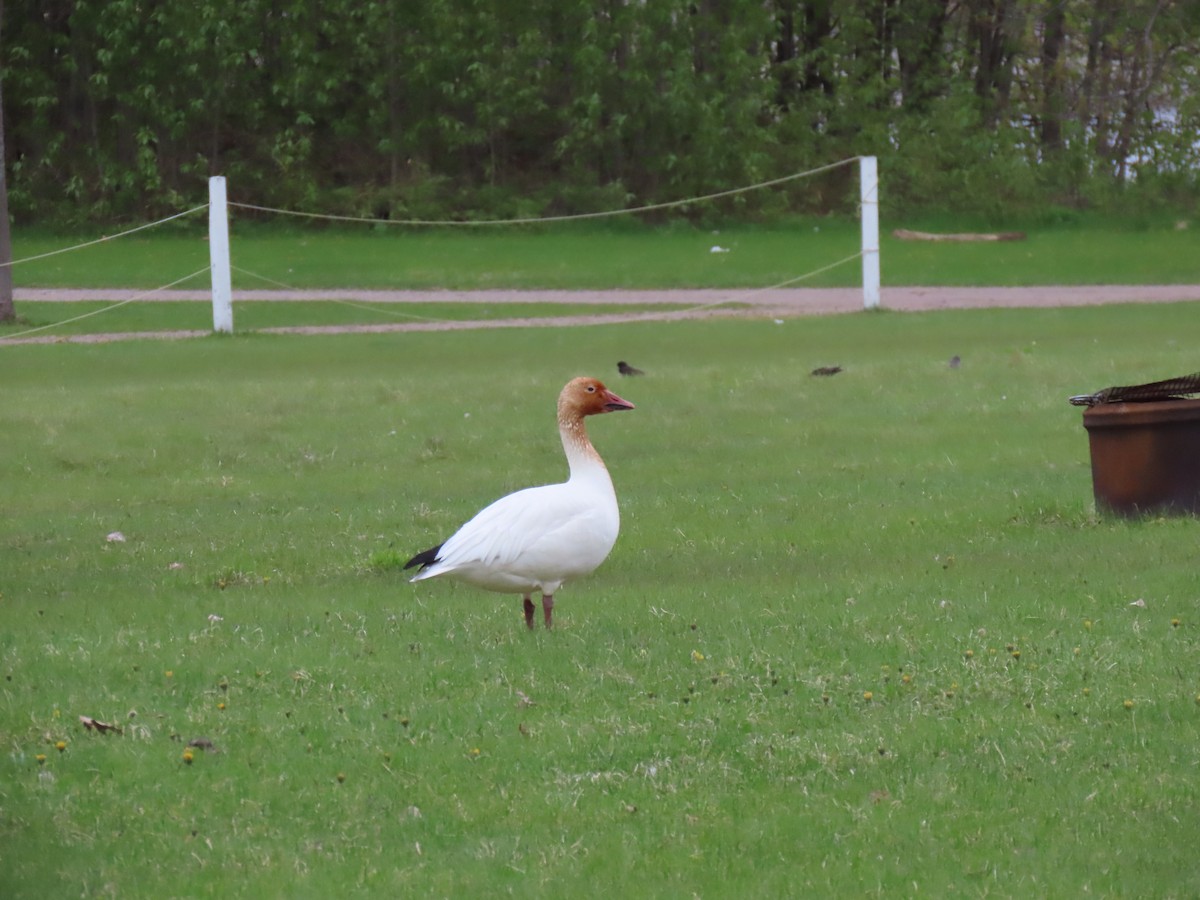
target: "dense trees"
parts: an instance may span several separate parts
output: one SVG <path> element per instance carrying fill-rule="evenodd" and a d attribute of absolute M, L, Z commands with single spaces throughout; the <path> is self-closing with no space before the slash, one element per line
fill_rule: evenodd
<path fill-rule="evenodd" d="M 895 207 L 998 212 L 1035 206 L 1182 202 L 1200 195 L 1200 2 L 1190 0 L 421 0 L 7 0 L 2 45 L 10 204 L 17 221 L 141 216 L 194 203 L 210 173 L 226 174 L 238 200 L 378 216 L 529 215 L 670 200 L 776 176 L 862 152 L 878 154 L 887 186 L 882 199 Z M 847 208 L 855 193 L 827 181 L 735 201 L 746 213 Z"/>

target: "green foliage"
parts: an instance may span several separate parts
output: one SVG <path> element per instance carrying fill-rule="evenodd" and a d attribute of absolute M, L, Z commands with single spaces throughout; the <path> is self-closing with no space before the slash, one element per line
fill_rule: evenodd
<path fill-rule="evenodd" d="M 1047 188 L 1059 205 L 1183 209 L 1197 200 L 1197 74 L 1192 61 L 1200 50 L 1200 24 L 1180 9 L 1140 0 L 1120 8 L 1077 0 L 1038 6 L 1020 2 L 794 3 L 589 0 L 484 3 L 472 0 L 397 3 L 380 0 L 210 0 L 176 3 L 23 0 L 9 4 L 2 39 L 11 208 L 18 223 L 119 221 L 177 209 L 201 196 L 206 176 L 224 173 L 243 202 L 391 218 L 479 218 L 584 211 L 681 199 L 779 176 L 857 154 L 877 154 L 889 181 L 883 202 L 895 211 L 1022 212 Z M 847 212 L 855 203 L 854 191 L 825 190 L 739 197 L 720 204 L 719 213 L 749 219 L 777 214 Z"/>
<path fill-rule="evenodd" d="M 1157 307 L 989 311 L 428 335 L 245 339 L 0 349 L 6 372 L 0 544 L 5 560 L 0 641 L 0 891 L 6 896 L 622 896 L 1193 895 L 1200 889 L 1193 858 L 1200 800 L 1191 767 L 1200 732 L 1193 519 L 1114 521 L 1093 515 L 1085 433 L 1067 394 L 1194 369 L 1196 304 Z M 611 559 L 593 576 L 560 592 L 557 631 L 526 633 L 517 600 L 444 583 L 409 585 L 395 566 L 503 491 L 562 476 L 552 397 L 570 374 L 605 371 L 621 357 L 649 370 L 620 389 L 639 409 L 590 425 L 622 498 L 623 532 Z M 87 732 L 80 714 L 121 726 L 122 734 Z M 838 362 L 846 371 L 831 379 L 809 378 L 812 365 Z"/>

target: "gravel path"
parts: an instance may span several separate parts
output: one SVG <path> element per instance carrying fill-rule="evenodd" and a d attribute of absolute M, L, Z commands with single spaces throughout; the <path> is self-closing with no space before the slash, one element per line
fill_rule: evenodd
<path fill-rule="evenodd" d="M 443 321 L 396 321 L 367 325 L 303 326 L 262 329 L 272 333 L 317 334 L 460 330 L 483 328 L 540 327 L 644 321 L 665 321 L 722 316 L 781 318 L 854 312 L 863 309 L 861 289 L 853 288 L 766 289 L 762 290 L 552 291 L 459 291 L 291 290 L 234 291 L 234 301 L 338 301 L 385 304 L 443 303 L 481 304 L 534 303 L 650 306 L 659 304 L 681 306 L 685 309 L 537 318 Z M 1123 303 L 1200 301 L 1200 285 L 985 287 L 884 287 L 880 304 L 888 310 L 907 311 L 997 307 L 1059 307 Z M 48 333 L 0 340 L 0 344 L 77 342 L 84 343 L 139 339 L 179 339 L 203 336 L 211 332 L 198 330 L 57 336 Z M 137 292 L 132 289 L 17 289 L 16 301 L 121 301 Z M 210 300 L 208 291 L 170 290 L 156 293 L 137 302 Z M 737 308 L 719 307 L 732 302 Z"/>

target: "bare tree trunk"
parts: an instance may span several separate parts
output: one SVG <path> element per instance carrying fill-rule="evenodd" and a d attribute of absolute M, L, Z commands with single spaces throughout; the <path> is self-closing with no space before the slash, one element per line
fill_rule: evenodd
<path fill-rule="evenodd" d="M 1042 85 L 1040 124 L 1040 142 L 1044 157 L 1053 157 L 1060 153 L 1063 147 L 1063 118 L 1066 108 L 1063 73 L 1060 63 L 1060 57 L 1065 38 L 1065 3 L 1060 0 L 1052 0 L 1043 22 L 1044 30 L 1041 49 Z"/>
<path fill-rule="evenodd" d="M 826 69 L 817 65 L 813 51 L 824 44 L 834 32 L 834 23 L 831 3 L 805 3 L 804 18 L 804 42 L 806 54 L 806 60 L 803 86 L 805 90 L 820 90 L 825 97 L 832 97 L 836 87 Z"/>
<path fill-rule="evenodd" d="M 387 17 L 387 98 L 390 172 L 389 177 L 388 208 L 388 218 L 392 218 L 398 213 L 397 206 L 401 168 L 401 86 L 397 66 L 398 30 L 394 5 L 388 5 Z"/>
<path fill-rule="evenodd" d="M 942 76 L 941 71 L 945 53 L 944 36 L 950 11 L 950 0 L 922 0 L 918 3 L 903 4 L 900 8 L 901 17 L 895 28 L 894 41 L 900 75 L 903 105 L 910 110 L 924 111 L 937 93 Z"/>
<path fill-rule="evenodd" d="M 1086 70 L 1083 80 L 1082 121 L 1093 133 L 1094 155 L 1102 160 L 1108 160 L 1111 144 L 1112 72 L 1113 66 L 1112 51 L 1109 44 L 1110 35 L 1114 26 L 1119 0 L 1095 0 L 1088 35 Z"/>
<path fill-rule="evenodd" d="M 1019 20 L 1020 10 L 1015 0 L 973 0 L 970 6 L 968 34 L 976 55 L 975 92 L 983 106 L 985 121 L 989 127 L 996 127 L 1007 115 L 1013 76 L 1013 62 L 1017 47 L 1016 40 L 1020 31 Z"/>
<path fill-rule="evenodd" d="M 6 157 L 4 140 L 3 103 L 3 86 L 0 78 L 0 322 L 10 322 L 15 320 L 15 311 L 13 299 L 11 236 L 8 205 Z M 2 35 L 4 4 L 0 1 L 0 35 Z"/>
<path fill-rule="evenodd" d="M 776 102 L 782 111 L 790 111 L 798 86 L 798 81 L 794 67 L 788 64 L 797 58 L 798 46 L 795 29 L 795 13 L 791 5 L 777 4 L 776 16 L 777 33 L 773 56 L 774 68 L 777 74 Z"/>
<path fill-rule="evenodd" d="M 1153 36 L 1155 24 L 1164 7 L 1164 0 L 1158 0 L 1146 21 L 1140 34 L 1136 37 L 1128 65 L 1122 74 L 1125 87 L 1125 99 L 1121 112 L 1121 117 L 1113 147 L 1113 154 L 1117 165 L 1118 177 L 1122 182 L 1126 179 L 1135 137 L 1141 129 L 1140 121 L 1145 110 L 1153 86 L 1160 81 L 1162 69 L 1166 61 L 1166 54 L 1157 54 Z"/>

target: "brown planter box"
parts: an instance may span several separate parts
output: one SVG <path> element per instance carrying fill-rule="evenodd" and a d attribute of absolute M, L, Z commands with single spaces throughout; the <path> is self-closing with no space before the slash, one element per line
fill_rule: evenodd
<path fill-rule="evenodd" d="M 1200 399 L 1135 403 L 1103 403 L 1087 409 L 1083 415 L 1083 424 L 1088 431 L 1095 501 L 1098 509 L 1124 516 L 1167 513 L 1200 514 Z"/>

